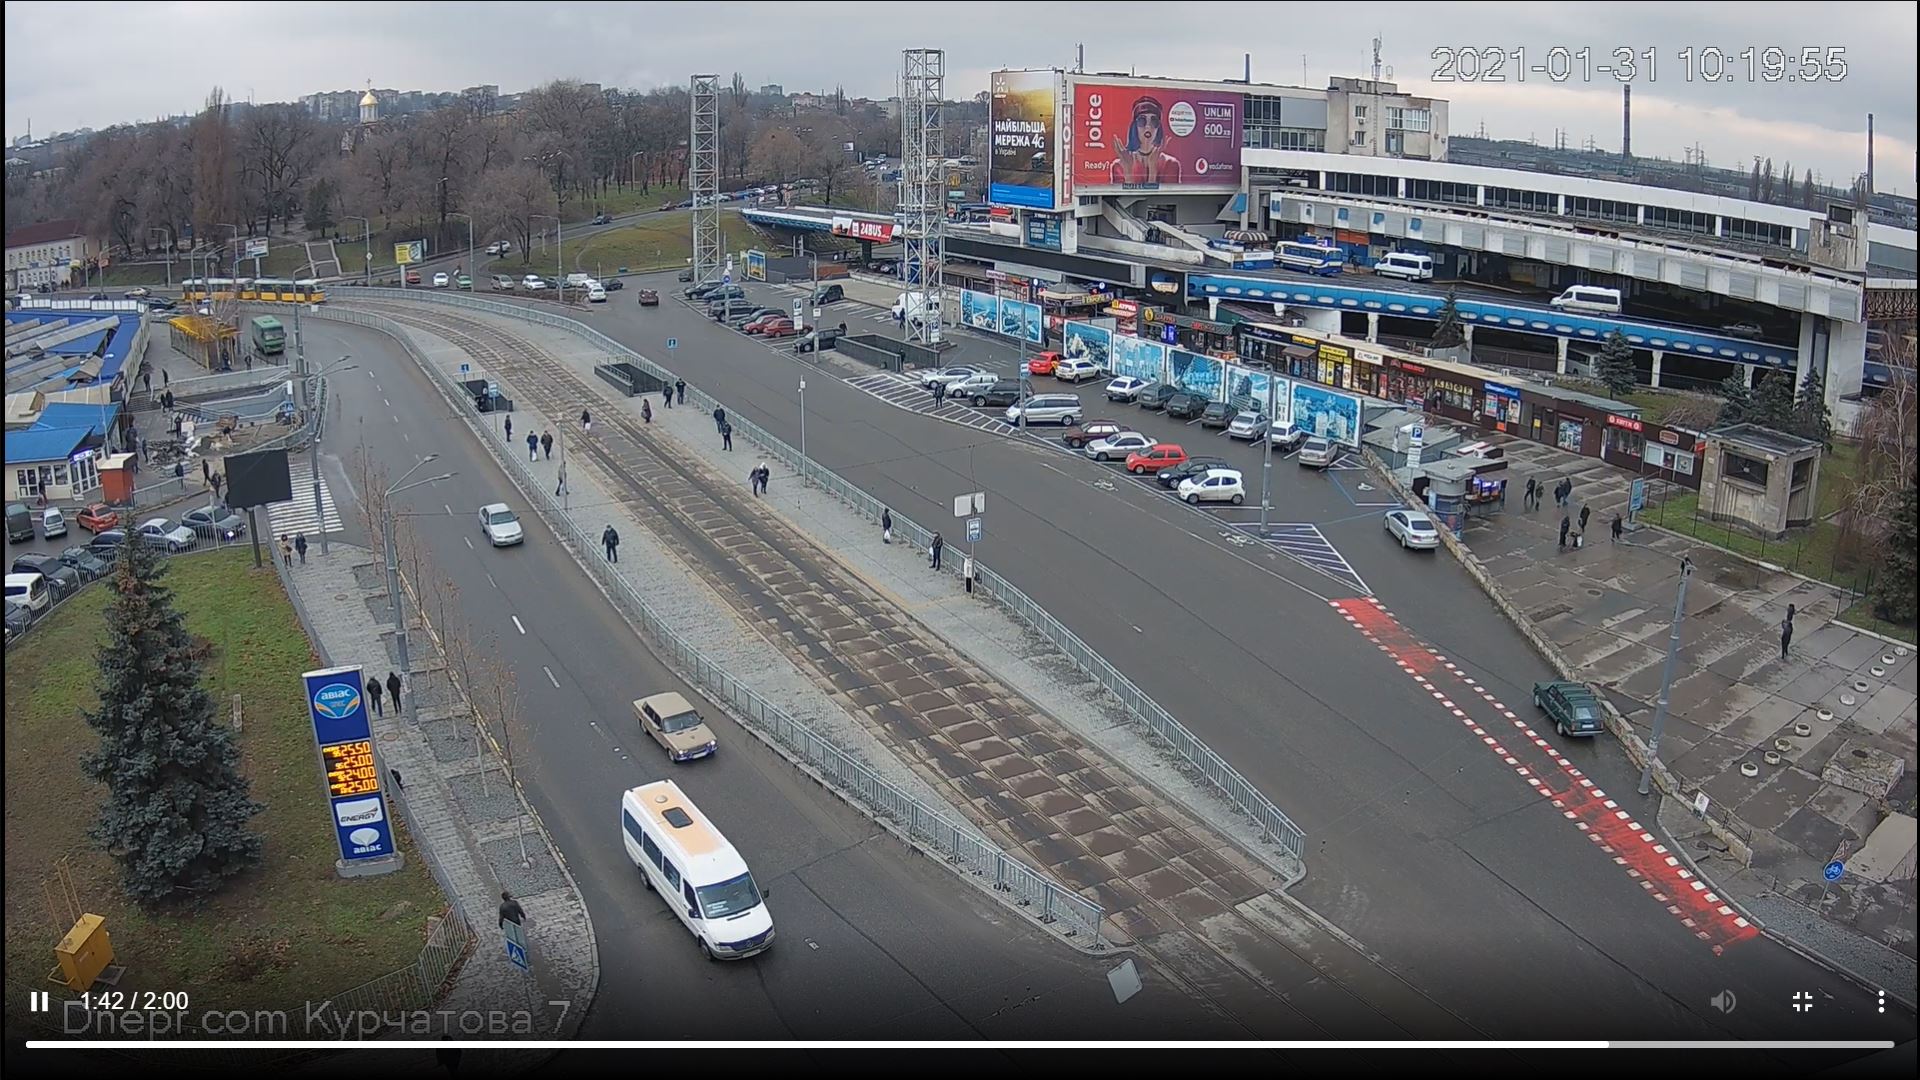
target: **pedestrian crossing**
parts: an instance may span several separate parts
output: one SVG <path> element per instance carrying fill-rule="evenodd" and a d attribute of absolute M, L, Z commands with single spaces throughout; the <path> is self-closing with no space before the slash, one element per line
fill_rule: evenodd
<path fill-rule="evenodd" d="M 270 504 L 267 509 L 271 537 L 341 532 L 345 527 L 325 477 L 320 477 L 321 513 L 316 517 L 313 499 L 314 474 L 306 460 L 293 460 L 288 463 L 293 497 L 290 501 Z"/>
<path fill-rule="evenodd" d="M 933 395 L 910 376 L 893 372 L 877 372 L 845 379 L 847 384 L 898 408 L 960 424 L 967 427 L 996 434 L 1016 434 L 1019 429 L 1000 420 L 1001 410 L 978 409 L 951 401 L 935 402 Z"/>

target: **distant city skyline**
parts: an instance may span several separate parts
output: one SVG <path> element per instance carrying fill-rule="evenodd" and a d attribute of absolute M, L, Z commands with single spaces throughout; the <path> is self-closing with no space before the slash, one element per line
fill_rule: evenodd
<path fill-rule="evenodd" d="M 93 56 L 144 55 L 151 51 L 152 19 L 127 20 L 106 8 L 34 1 L 7 4 L 6 134 L 10 144 L 31 126 L 36 137 L 195 112 L 216 84 L 234 100 L 293 102 L 312 94 L 383 84 L 434 93 L 493 83 L 510 95 L 561 77 L 637 90 L 683 85 L 694 67 L 796 92 L 844 90 L 851 96 L 883 99 L 892 95 L 901 47 L 947 48 L 947 96 L 962 100 L 985 88 L 987 72 L 1002 67 L 1071 67 L 1083 43 L 1089 69 L 1205 79 L 1237 78 L 1243 71 L 1243 47 L 1222 33 L 1217 6 L 1198 4 L 1111 4 L 1117 13 L 1152 14 L 1151 48 L 1143 46 L 1137 19 L 1086 20 L 1045 6 L 990 2 L 973 4 L 965 21 L 890 12 L 887 17 L 788 27 L 776 35 L 736 34 L 736 28 L 791 17 L 787 4 L 737 3 L 718 21 L 705 4 L 660 3 L 543 8 L 544 31 L 559 48 L 501 50 L 527 19 L 514 5 L 470 5 L 452 22 L 441 4 L 343 2 L 328 9 L 345 17 L 300 26 L 297 44 L 280 25 L 235 19 L 230 5 L 190 2 L 151 5 L 172 40 L 220 42 L 218 68 L 201 64 L 89 65 L 85 81 L 70 77 L 68 50 L 41 47 L 66 35 L 83 38 Z M 1369 74 L 1371 35 L 1383 31 L 1382 59 L 1402 91 L 1449 99 L 1451 132 L 1550 143 L 1561 128 L 1572 145 L 1619 151 L 1620 83 L 1598 74 L 1557 83 L 1538 73 L 1500 83 L 1435 80 L 1434 46 L 1525 49 L 1529 68 L 1543 63 L 1553 47 L 1589 48 L 1597 66 L 1621 46 L 1660 54 L 1655 77 L 1634 83 L 1635 153 L 1678 161 L 1698 142 L 1712 165 L 1744 169 L 1757 156 L 1818 171 L 1823 183 L 1844 184 L 1866 168 L 1866 113 L 1876 113 L 1878 188 L 1912 196 L 1916 185 L 1915 91 L 1910 43 L 1916 34 L 1916 5 L 1887 3 L 1817 8 L 1745 6 L 1731 27 L 1721 5 L 1634 5 L 1581 9 L 1578 18 L 1504 4 L 1376 4 L 1365 9 L 1375 26 L 1361 26 L 1330 11 L 1323 25 L 1298 18 L 1298 7 L 1255 3 L 1234 9 L 1286 29 L 1287 45 L 1265 44 L 1251 56 L 1255 81 L 1323 87 L 1330 76 Z M 1844 78 L 1802 83 L 1749 81 L 1741 49 L 1770 42 L 1812 42 L 1845 50 Z M 1736 76 L 1719 83 L 1687 78 L 1679 50 L 1719 44 Z"/>

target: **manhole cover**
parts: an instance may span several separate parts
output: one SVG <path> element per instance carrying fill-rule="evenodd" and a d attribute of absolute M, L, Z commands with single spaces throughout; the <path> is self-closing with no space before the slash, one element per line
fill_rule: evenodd
<path fill-rule="evenodd" d="M 1822 708 L 1816 712 L 1817 718 L 1824 722 L 1831 722 L 1834 718 L 1835 714 L 1829 709 Z"/>
<path fill-rule="evenodd" d="M 1591 596 L 1597 597 L 1602 595 L 1602 590 L 1598 589 L 1590 588 L 1585 591 Z"/>
<path fill-rule="evenodd" d="M 1897 658 L 1892 654 L 1884 654 L 1881 658 L 1880 657 L 1882 664 L 1889 665 L 1893 664 Z"/>

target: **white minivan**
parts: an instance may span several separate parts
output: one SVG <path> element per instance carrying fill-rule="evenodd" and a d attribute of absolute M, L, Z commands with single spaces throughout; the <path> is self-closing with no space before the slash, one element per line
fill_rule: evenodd
<path fill-rule="evenodd" d="M 703 954 L 712 960 L 746 958 L 771 948 L 775 934 L 765 896 L 738 853 L 671 780 L 660 780 L 625 791 L 621 800 L 621 827 L 624 846 L 648 888 L 658 893 L 697 941 Z"/>
<path fill-rule="evenodd" d="M 1621 294 L 1618 289 L 1583 285 L 1575 285 L 1569 287 L 1549 303 L 1556 310 L 1602 314 L 1619 314 L 1622 308 Z"/>
<path fill-rule="evenodd" d="M 1434 275 L 1432 257 L 1425 255 L 1395 252 L 1387 254 L 1373 265 L 1374 275 L 1393 277 L 1415 281 L 1432 280 Z"/>
<path fill-rule="evenodd" d="M 5 578 L 5 598 L 37 614 L 46 610 L 51 602 L 51 594 L 45 577 L 38 573 L 6 573 Z"/>

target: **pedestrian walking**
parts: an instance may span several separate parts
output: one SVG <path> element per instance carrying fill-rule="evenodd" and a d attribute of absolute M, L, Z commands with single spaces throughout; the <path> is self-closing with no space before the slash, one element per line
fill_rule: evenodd
<path fill-rule="evenodd" d="M 501 895 L 502 901 L 498 909 L 499 921 L 499 927 L 503 928 L 506 922 L 511 921 L 518 925 L 523 924 L 526 916 L 523 908 L 511 895 L 509 891 L 503 891 Z"/>
<path fill-rule="evenodd" d="M 883 507 L 880 521 L 883 543 L 891 545 L 893 527 L 893 520 L 889 508 Z"/>
<path fill-rule="evenodd" d="M 1610 525 L 1611 541 L 1617 544 L 1623 533 L 1623 521 L 1619 513 L 1616 512 L 1611 519 Z"/>
<path fill-rule="evenodd" d="M 530 463 L 538 460 L 539 442 L 539 436 L 530 431 L 526 436 L 525 441 L 528 447 Z"/>
<path fill-rule="evenodd" d="M 295 537 L 294 546 L 301 565 L 305 564 L 309 544 L 303 532 Z"/>
<path fill-rule="evenodd" d="M 681 404 L 685 403 L 686 384 L 684 379 L 675 378 L 674 387 L 674 391 Z"/>
<path fill-rule="evenodd" d="M 1560 505 L 1566 507 L 1571 505 L 1570 498 L 1574 485 L 1571 478 L 1564 478 L 1561 483 L 1560 500 Z"/>
<path fill-rule="evenodd" d="M 663 387 L 663 403 L 666 408 L 670 409 L 674 407 L 674 402 L 675 394 L 672 386 Z"/>
<path fill-rule="evenodd" d="M 145 392 L 151 397 L 151 370 L 143 368 L 141 376 Z"/>
<path fill-rule="evenodd" d="M 284 533 L 280 538 L 280 545 L 284 567 L 289 569 L 293 566 L 294 552 L 290 539 Z"/>
<path fill-rule="evenodd" d="M 550 431 L 542 432 L 541 440 L 540 440 L 544 456 L 549 461 L 552 457 L 553 437 Z"/>
<path fill-rule="evenodd" d="M 137 445 L 138 455 L 141 460 L 145 461 L 149 459 L 149 445 L 148 441 L 143 435 L 137 438 Z"/>
<path fill-rule="evenodd" d="M 749 473 L 750 489 L 757 498 L 760 494 L 760 468 L 757 464 Z"/>
<path fill-rule="evenodd" d="M 167 369 L 161 369 L 163 388 L 164 390 L 170 383 L 170 377 Z M 167 390 L 169 398 L 169 406 L 171 401 L 171 391 Z"/>
<path fill-rule="evenodd" d="M 930 563 L 931 569 L 938 571 L 941 567 L 942 556 L 945 544 L 942 536 L 937 531 L 931 539 L 930 548 Z"/>
<path fill-rule="evenodd" d="M 567 480 L 566 465 L 563 459 L 558 471 L 555 493 L 556 497 L 561 495 L 565 489 Z"/>
<path fill-rule="evenodd" d="M 767 493 L 769 489 L 771 473 L 770 467 L 764 461 L 759 465 L 760 479 L 760 490 L 763 495 Z"/>
<path fill-rule="evenodd" d="M 1523 510 L 1533 510 L 1537 494 L 1538 485 L 1536 479 L 1529 478 L 1526 485 L 1523 498 Z"/>
<path fill-rule="evenodd" d="M 249 372 L 253 369 L 254 355 L 250 349 L 245 355 L 244 359 L 246 368 Z"/>
<path fill-rule="evenodd" d="M 652 419 L 652 412 L 650 400 L 643 399 L 641 410 L 643 418 L 643 422 L 650 424 Z"/>
<path fill-rule="evenodd" d="M 942 382 L 935 382 L 932 388 L 932 396 L 936 405 L 942 403 L 946 395 L 947 386 Z"/>
<path fill-rule="evenodd" d="M 723 449 L 730 452 L 733 450 L 732 440 L 733 430 L 732 425 L 728 422 L 722 421 L 720 428 L 720 433 L 723 444 Z"/>
<path fill-rule="evenodd" d="M 590 432 L 592 422 L 589 410 L 583 409 L 580 417 L 583 431 Z"/>
<path fill-rule="evenodd" d="M 376 715 L 384 716 L 383 693 L 382 685 L 376 675 L 370 675 L 365 687 L 368 700 Z"/>
<path fill-rule="evenodd" d="M 215 472 L 210 476 L 210 485 L 212 489 L 216 500 L 220 498 L 225 482 L 223 473 Z"/>
<path fill-rule="evenodd" d="M 712 413 L 712 416 L 716 424 L 716 431 L 721 430 L 726 425 L 726 413 L 723 407 L 716 406 Z"/>
<path fill-rule="evenodd" d="M 1583 504 L 1578 515 L 1579 528 L 1582 533 L 1586 531 L 1589 521 L 1591 513 L 1591 509 L 1589 505 Z"/>
<path fill-rule="evenodd" d="M 402 712 L 401 701 L 401 680 L 397 672 L 390 670 L 386 683 L 386 688 L 391 702 L 397 713 Z"/>
<path fill-rule="evenodd" d="M 513 435 L 513 427 L 511 417 L 509 416 L 504 419 L 504 427 L 505 437 L 507 441 L 511 442 Z"/>
<path fill-rule="evenodd" d="M 1571 518 L 1564 514 L 1559 527 L 1559 547 L 1562 551 L 1566 548 L 1571 525 Z"/>
<path fill-rule="evenodd" d="M 1794 630 L 1793 624 L 1796 613 L 1796 606 L 1790 603 L 1781 624 L 1781 656 L 1783 660 L 1787 658 L 1790 644 Z"/>
<path fill-rule="evenodd" d="M 203 475 L 203 481 L 209 486 L 211 486 L 212 474 L 209 460 L 203 457 L 201 460 Z"/>
<path fill-rule="evenodd" d="M 609 524 L 605 529 L 602 536 L 602 542 L 605 549 L 607 561 L 611 563 L 617 563 L 617 548 L 620 542 L 617 531 Z"/>

